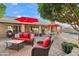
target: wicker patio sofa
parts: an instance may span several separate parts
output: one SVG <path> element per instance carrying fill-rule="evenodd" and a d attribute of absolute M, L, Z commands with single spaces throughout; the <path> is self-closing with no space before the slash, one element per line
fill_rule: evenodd
<path fill-rule="evenodd" d="M 31 55 L 34 56 L 48 56 L 49 50 L 51 46 L 51 45 L 53 42 L 53 40 L 51 40 L 51 42 L 49 46 L 47 47 L 38 46 L 34 46 L 32 49 L 32 51 Z"/>
<path fill-rule="evenodd" d="M 33 47 L 34 42 L 34 38 L 32 38 L 33 34 L 31 33 L 26 33 L 22 32 L 24 33 L 19 33 L 18 32 L 19 36 L 17 39 L 16 37 L 11 39 L 18 40 L 24 40 L 25 43 L 31 43 Z"/>

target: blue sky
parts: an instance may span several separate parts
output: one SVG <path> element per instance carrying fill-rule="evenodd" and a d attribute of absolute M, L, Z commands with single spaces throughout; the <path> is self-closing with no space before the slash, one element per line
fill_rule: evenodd
<path fill-rule="evenodd" d="M 22 16 L 31 17 L 37 18 L 41 21 L 43 22 L 47 22 L 47 21 L 40 17 L 40 13 L 38 11 L 38 5 L 35 3 L 8 3 L 6 4 L 7 8 L 5 14 L 5 16 L 11 16 L 18 17 Z"/>

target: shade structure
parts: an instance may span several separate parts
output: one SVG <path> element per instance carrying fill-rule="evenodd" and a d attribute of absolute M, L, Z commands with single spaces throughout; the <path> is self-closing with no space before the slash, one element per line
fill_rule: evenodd
<path fill-rule="evenodd" d="M 39 22 L 38 19 L 34 18 L 26 17 L 19 17 L 21 18 L 17 18 L 16 20 L 22 22 L 26 22 L 30 23 Z"/>
<path fill-rule="evenodd" d="M 47 26 L 55 27 L 59 27 L 61 25 L 57 24 L 50 24 Z"/>

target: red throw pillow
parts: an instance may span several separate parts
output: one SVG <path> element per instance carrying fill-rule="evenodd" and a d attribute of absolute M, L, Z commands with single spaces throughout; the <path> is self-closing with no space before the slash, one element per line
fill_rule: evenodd
<path fill-rule="evenodd" d="M 20 36 L 20 38 L 29 38 L 29 33 L 21 33 Z"/>
<path fill-rule="evenodd" d="M 23 38 L 23 34 L 21 32 L 19 36 L 21 37 L 19 38 Z"/>
<path fill-rule="evenodd" d="M 48 47 L 51 42 L 51 40 L 48 36 L 47 39 L 46 37 L 43 43 L 44 47 Z"/>
<path fill-rule="evenodd" d="M 28 38 L 28 33 L 23 33 L 23 38 Z"/>
<path fill-rule="evenodd" d="M 32 34 L 28 33 L 28 38 L 31 39 L 31 35 Z"/>

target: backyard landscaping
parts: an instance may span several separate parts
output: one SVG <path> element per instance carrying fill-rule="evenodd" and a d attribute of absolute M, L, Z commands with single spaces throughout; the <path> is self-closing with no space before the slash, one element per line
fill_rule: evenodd
<path fill-rule="evenodd" d="M 60 37 L 58 37 L 56 35 L 52 35 L 52 40 L 53 40 L 53 43 L 51 45 L 50 49 L 49 49 L 48 56 L 66 56 L 66 55 L 71 55 L 71 56 L 74 55 L 75 56 L 75 55 L 79 55 L 79 48 L 76 46 L 78 44 L 78 41 L 77 41 L 77 36 L 75 37 L 75 35 L 71 35 L 67 33 L 62 33 L 60 34 Z M 32 50 L 35 46 L 33 46 L 29 44 L 25 44 L 24 47 L 21 50 L 18 51 L 17 50 L 13 50 L 13 49 L 6 49 L 6 43 L 5 42 L 12 39 L 8 39 L 8 38 L 2 38 L 2 39 L 0 39 L 0 47 L 2 47 L 0 48 L 0 55 L 2 56 L 3 55 L 4 56 L 5 55 L 5 56 L 31 56 L 33 51 L 34 51 Z M 73 47 L 73 49 L 72 48 L 70 45 L 69 48 L 72 50 L 71 53 L 69 53 L 68 54 L 64 52 L 63 48 L 62 48 L 62 44 L 63 42 L 69 42 L 69 43 L 72 43 L 73 42 L 73 44 L 76 43 L 76 45 L 75 45 L 76 47 Z M 41 41 L 44 41 L 44 39 L 46 36 L 39 37 L 39 36 L 35 37 L 35 41 L 34 41 L 34 44 L 36 44 L 36 42 L 41 40 Z M 41 54 L 43 54 L 43 52 L 40 51 Z M 65 49 L 68 49 L 68 48 L 65 48 Z M 71 36 L 73 37 L 71 38 Z M 38 52 L 35 52 L 38 53 Z M 38 55 L 39 56 L 40 54 Z M 65 43 L 64 44 L 65 45 Z M 67 43 L 66 44 L 67 45 Z M 73 51 L 73 50 L 75 50 Z M 68 38 L 67 38 L 68 37 Z M 71 38 L 71 39 L 70 39 Z M 74 39 L 73 39 L 74 38 Z M 69 40 L 68 39 L 69 39 Z M 64 46 L 65 47 L 65 46 Z M 70 47 L 71 47 L 71 48 Z M 38 50 L 39 51 L 39 50 Z"/>
<path fill-rule="evenodd" d="M 25 7 L 24 8 L 20 8 L 23 4 L 17 4 L 18 8 L 15 9 L 22 9 L 21 13 L 23 13 L 21 14 L 22 16 L 20 17 L 16 17 L 17 15 L 13 15 L 15 16 L 14 18 L 12 14 L 12 18 L 11 15 L 10 17 L 11 13 L 8 17 L 6 14 L 4 18 L 4 15 L 5 11 L 7 8 L 6 4 L 0 4 L 0 13 L 1 11 L 0 18 L 0 56 L 79 56 L 79 4 L 73 4 L 67 3 L 69 4 L 62 3 L 64 4 L 57 3 L 59 4 L 55 3 L 56 4 L 50 3 L 51 4 L 47 3 L 46 4 L 40 3 L 42 4 L 38 3 L 40 4 L 31 5 L 31 6 L 35 6 L 33 8 L 36 10 L 33 10 L 33 12 L 30 8 L 24 9 Z M 17 12 L 19 16 L 20 13 L 15 11 L 14 11 L 15 13 L 13 14 L 17 14 Z M 28 14 L 32 16 L 33 17 L 27 17 L 26 15 Z M 37 10 L 37 13 L 33 15 L 32 12 L 35 13 Z M 23 12 L 25 11 L 23 10 L 28 11 L 27 13 L 25 12 Z M 28 9 L 31 10 L 29 14 L 29 12 Z M 42 23 L 41 20 L 39 18 L 39 17 L 42 19 Z M 24 7 L 26 5 L 28 4 L 24 4 Z M 23 16 L 22 14 L 25 14 L 25 16 Z M 34 8 L 36 6 L 37 6 L 36 9 Z M 38 17 L 36 17 L 37 15 L 38 13 Z M 7 12 L 10 13 L 10 12 L 11 11 Z M 11 6 L 10 4 L 9 6 Z M 48 22 L 45 22 L 46 21 Z"/>

